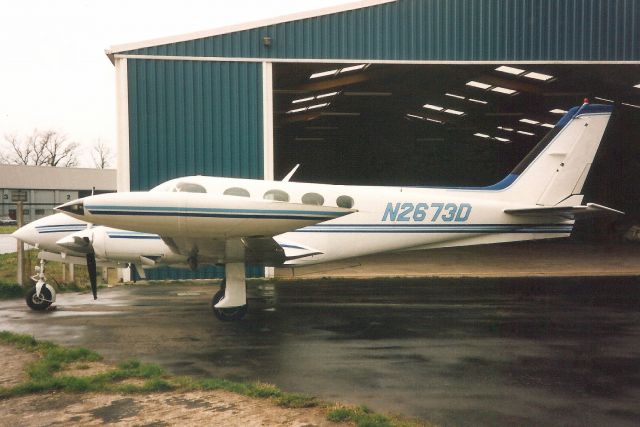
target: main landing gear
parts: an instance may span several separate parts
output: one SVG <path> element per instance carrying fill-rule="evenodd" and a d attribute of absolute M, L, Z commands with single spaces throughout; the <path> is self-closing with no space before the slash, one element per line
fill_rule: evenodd
<path fill-rule="evenodd" d="M 241 239 L 230 239 L 225 242 L 225 258 L 227 262 L 225 265 L 225 278 L 222 283 L 221 289 L 214 295 L 212 302 L 212 308 L 215 316 L 222 321 L 236 321 L 242 319 L 245 315 L 247 311 L 246 288 L 245 261 L 245 246 Z"/>
<path fill-rule="evenodd" d="M 225 321 L 236 321 L 240 320 L 245 316 L 247 312 L 248 304 L 236 307 L 224 308 L 217 308 L 216 306 L 225 296 L 225 288 L 226 284 L 224 279 L 221 285 L 221 289 L 213 296 L 212 301 L 212 309 L 214 314 L 218 320 Z"/>
<path fill-rule="evenodd" d="M 27 304 L 32 310 L 39 311 L 46 310 L 56 299 L 56 293 L 54 288 L 50 285 L 46 283 L 45 270 L 45 261 L 41 259 L 39 267 L 36 267 L 37 274 L 31 277 L 36 284 L 28 291 L 25 299 Z"/>

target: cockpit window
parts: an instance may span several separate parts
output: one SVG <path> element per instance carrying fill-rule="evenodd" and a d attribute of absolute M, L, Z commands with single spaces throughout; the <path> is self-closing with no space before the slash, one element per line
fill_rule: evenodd
<path fill-rule="evenodd" d="M 206 189 L 202 186 L 198 184 L 186 182 L 180 182 L 176 184 L 175 191 L 179 192 L 200 193 L 207 193 Z"/>
<path fill-rule="evenodd" d="M 274 189 L 266 192 L 263 197 L 264 199 L 269 200 L 288 202 L 289 200 L 289 195 L 285 192 L 281 190 Z"/>
<path fill-rule="evenodd" d="M 244 197 L 250 197 L 250 193 L 246 189 L 238 187 L 232 187 L 224 191 L 223 195 L 228 195 Z"/>

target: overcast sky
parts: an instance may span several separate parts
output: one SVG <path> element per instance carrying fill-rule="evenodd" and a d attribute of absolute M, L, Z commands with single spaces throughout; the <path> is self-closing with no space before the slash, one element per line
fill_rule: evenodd
<path fill-rule="evenodd" d="M 88 151 L 99 139 L 115 149 L 115 69 L 104 53 L 104 49 L 112 45 L 203 30 L 351 2 L 352 0 L 84 0 L 13 0 L 3 2 L 0 17 L 0 144 L 4 144 L 4 134 L 26 135 L 35 129 L 56 129 L 82 145 L 82 166 L 92 167 Z"/>

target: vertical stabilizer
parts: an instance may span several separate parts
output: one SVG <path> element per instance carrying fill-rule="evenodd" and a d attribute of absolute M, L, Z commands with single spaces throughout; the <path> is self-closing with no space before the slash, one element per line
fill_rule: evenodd
<path fill-rule="evenodd" d="M 582 189 L 612 113 L 612 106 L 586 103 L 581 106 L 572 108 L 507 177 L 513 182 L 505 190 L 505 194 L 509 200 L 545 206 L 555 206 L 572 196 L 581 194 Z"/>

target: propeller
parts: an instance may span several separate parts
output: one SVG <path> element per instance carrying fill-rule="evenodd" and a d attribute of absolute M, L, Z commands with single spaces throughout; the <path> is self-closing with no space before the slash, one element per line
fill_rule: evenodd
<path fill-rule="evenodd" d="M 97 273 L 96 258 L 92 240 L 93 240 L 93 230 L 89 228 L 73 235 L 66 236 L 55 243 L 59 245 L 75 252 L 85 253 L 86 260 L 89 277 L 94 300 L 97 299 Z"/>
<path fill-rule="evenodd" d="M 96 264 L 95 253 L 92 251 L 86 254 L 87 267 L 89 275 L 92 293 L 95 301 L 97 298 L 97 269 Z"/>
<path fill-rule="evenodd" d="M 94 299 L 95 301 L 97 298 L 97 270 L 95 254 L 94 250 L 89 237 L 85 236 L 84 235 L 83 239 L 89 249 L 89 250 L 86 254 L 87 267 L 92 291 Z"/>

